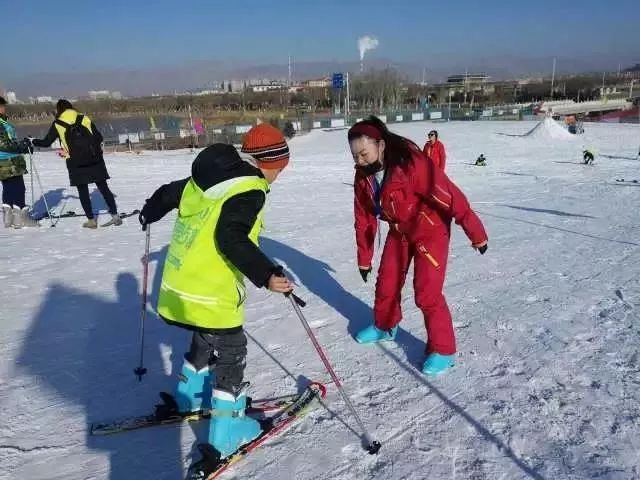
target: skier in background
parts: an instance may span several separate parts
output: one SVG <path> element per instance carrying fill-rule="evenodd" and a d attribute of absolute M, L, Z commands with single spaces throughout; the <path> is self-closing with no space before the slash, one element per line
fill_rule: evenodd
<path fill-rule="evenodd" d="M 385 124 L 375 116 L 353 125 L 347 134 L 356 168 L 354 184 L 354 204 L 357 257 L 360 274 L 365 282 L 372 269 L 373 248 L 377 229 L 377 217 L 389 222 L 389 232 L 386 239 L 377 278 L 373 324 L 357 333 L 356 340 L 360 343 L 372 343 L 394 339 L 401 319 L 401 293 L 411 261 L 414 261 L 414 288 L 416 304 L 423 311 L 428 340 L 422 372 L 429 375 L 439 374 L 453 366 L 456 349 L 452 318 L 442 291 L 444 282 L 450 239 L 451 220 L 461 225 L 473 248 L 484 254 L 487 249 L 488 238 L 483 225 L 458 187 L 410 140 L 390 132 Z"/>
<path fill-rule="evenodd" d="M 192 165 L 192 176 L 162 186 L 146 201 L 139 218 L 144 230 L 148 224 L 159 220 L 171 210 L 179 209 L 164 268 L 157 310 L 166 323 L 193 331 L 191 346 L 185 357 L 175 394 L 178 412 L 183 413 L 213 408 L 207 441 L 225 458 L 261 434 L 261 425 L 255 420 L 245 415 L 248 383 L 243 382 L 247 350 L 247 339 L 243 330 L 245 293 L 244 276 L 258 287 L 265 287 L 274 292 L 284 293 L 292 291 L 292 284 L 260 249 L 258 244 L 267 192 L 289 161 L 289 148 L 281 132 L 270 124 L 260 124 L 249 131 L 244 138 L 242 150 L 248 157 L 242 158 L 233 146 L 224 144 L 211 145 L 198 154 Z"/>
<path fill-rule="evenodd" d="M 424 155 L 431 159 L 435 165 L 443 171 L 445 170 L 446 158 L 446 154 L 445 149 L 443 143 L 439 140 L 438 136 L 438 132 L 435 130 L 431 130 L 428 134 L 428 139 L 423 148 Z"/>
<path fill-rule="evenodd" d="M 583 151 L 583 161 L 585 165 L 592 165 L 594 161 L 595 157 L 595 153 L 594 153 L 593 149 L 586 147 Z"/>
<path fill-rule="evenodd" d="M 486 166 L 486 159 L 482 153 L 476 160 L 475 165 L 476 166 Z"/>
<path fill-rule="evenodd" d="M 37 222 L 29 216 L 29 208 L 25 203 L 26 189 L 23 176 L 27 173 L 26 162 L 22 154 L 31 153 L 33 149 L 29 140 L 17 141 L 15 127 L 8 122 L 6 115 L 6 100 L 0 96 L 0 180 L 2 184 L 2 203 L 3 223 L 5 228 L 16 228 L 38 226 Z"/>
<path fill-rule="evenodd" d="M 87 218 L 86 222 L 81 225 L 85 228 L 94 229 L 98 227 L 93 211 L 89 193 L 88 184 L 95 183 L 106 203 L 112 218 L 101 226 L 122 225 L 122 220 L 118 214 L 115 199 L 107 183 L 109 177 L 103 156 L 101 144 L 104 138 L 88 116 L 81 114 L 75 110 L 70 102 L 61 98 L 56 105 L 56 117 L 44 139 L 33 139 L 33 145 L 39 147 L 49 147 L 55 140 L 59 139 L 65 153 L 67 167 L 70 181 L 70 185 L 77 188 L 81 204 Z"/>

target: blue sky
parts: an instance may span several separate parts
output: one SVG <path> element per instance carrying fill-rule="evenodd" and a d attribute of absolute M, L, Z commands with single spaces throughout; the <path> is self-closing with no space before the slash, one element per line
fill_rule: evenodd
<path fill-rule="evenodd" d="M 4 45 L 0 52 L 1 76 L 16 78 L 34 72 L 92 71 L 119 68 L 141 68 L 199 60 L 232 60 L 256 64 L 285 63 L 289 52 L 297 61 L 338 60 L 357 60 L 358 54 L 356 44 L 358 36 L 368 34 L 377 37 L 381 43 L 374 55 L 401 61 L 423 61 L 431 56 L 453 55 L 466 59 L 482 56 L 518 55 L 522 57 L 612 55 L 640 55 L 640 0 L 481 1 L 353 0 L 336 1 L 170 0 L 147 1 L 139 0 L 60 0 L 0 0 Z"/>

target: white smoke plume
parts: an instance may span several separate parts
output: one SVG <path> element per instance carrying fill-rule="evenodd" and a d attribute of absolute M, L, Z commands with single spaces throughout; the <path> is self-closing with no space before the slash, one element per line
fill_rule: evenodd
<path fill-rule="evenodd" d="M 379 44 L 379 40 L 373 37 L 366 35 L 358 39 L 358 47 L 360 55 L 360 61 L 362 62 L 364 58 L 365 53 L 370 50 L 377 48 Z"/>

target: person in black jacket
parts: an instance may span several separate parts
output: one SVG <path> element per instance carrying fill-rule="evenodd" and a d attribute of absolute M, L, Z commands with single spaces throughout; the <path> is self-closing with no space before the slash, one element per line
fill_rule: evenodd
<path fill-rule="evenodd" d="M 81 204 L 87 218 L 82 227 L 94 229 L 98 226 L 95 219 L 89 194 L 88 184 L 95 183 L 106 203 L 112 218 L 101 226 L 122 225 L 122 219 L 118 216 L 116 203 L 114 197 L 107 183 L 109 176 L 105 163 L 101 146 L 103 138 L 100 132 L 87 116 L 77 112 L 69 101 L 61 98 L 56 105 L 56 117 L 44 139 L 35 139 L 31 142 L 37 147 L 49 147 L 55 141 L 59 139 L 65 153 L 70 185 L 77 188 Z"/>
<path fill-rule="evenodd" d="M 192 176 L 159 187 L 144 204 L 139 217 L 143 229 L 164 217 L 171 210 L 179 208 L 179 215 L 165 264 L 157 311 L 167 323 L 194 331 L 191 346 L 186 355 L 175 394 L 175 405 L 164 406 L 164 414 L 186 413 L 212 407 L 216 413 L 212 417 L 208 440 L 223 458 L 235 452 L 238 447 L 256 438 L 262 432 L 259 423 L 244 414 L 246 403 L 246 385 L 243 381 L 247 350 L 247 341 L 243 328 L 244 289 L 237 277 L 245 276 L 257 287 L 280 293 L 291 292 L 292 285 L 282 272 L 260 249 L 255 239 L 261 227 L 261 217 L 268 191 L 267 184 L 273 183 L 289 161 L 289 149 L 281 132 L 271 125 L 261 124 L 249 131 L 243 142 L 243 158 L 232 145 L 215 144 L 203 149 L 192 163 Z M 193 252 L 200 252 L 208 258 L 208 263 L 193 256 Z M 221 278 L 229 279 L 230 283 L 214 284 Z M 238 302 L 236 310 L 227 306 Z M 199 288 L 203 284 L 213 287 Z"/>

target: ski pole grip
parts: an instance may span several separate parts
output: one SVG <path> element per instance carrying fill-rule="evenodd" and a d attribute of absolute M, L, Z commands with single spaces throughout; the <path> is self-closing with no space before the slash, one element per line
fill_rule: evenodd
<path fill-rule="evenodd" d="M 306 307 L 306 302 L 292 292 L 288 292 L 283 294 L 287 297 L 291 296 L 298 306 L 302 307 Z M 273 271 L 273 274 L 279 277 L 287 277 L 284 273 L 284 268 L 281 266 L 276 266 Z"/>
<path fill-rule="evenodd" d="M 289 296 L 290 294 L 298 306 L 303 307 L 307 306 L 306 305 L 306 302 L 292 292 L 290 292 L 284 295 Z"/>

